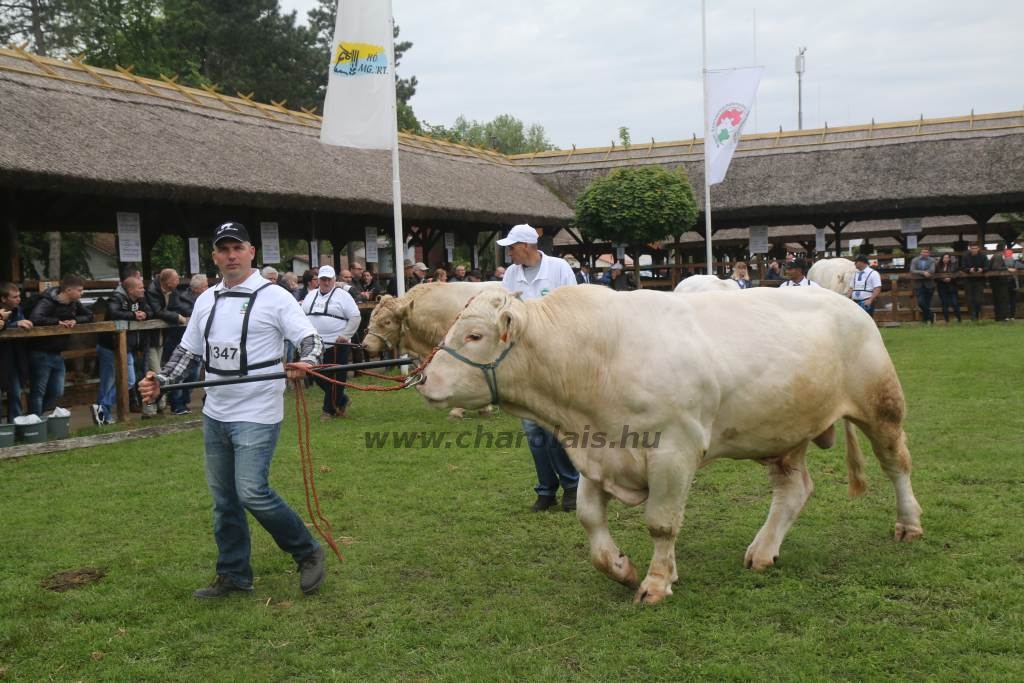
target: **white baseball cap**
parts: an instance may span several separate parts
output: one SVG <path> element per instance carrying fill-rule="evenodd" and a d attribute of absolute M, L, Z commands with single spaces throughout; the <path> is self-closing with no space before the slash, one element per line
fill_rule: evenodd
<path fill-rule="evenodd" d="M 325 265 L 326 266 L 321 266 L 318 272 L 318 278 L 329 278 L 333 279 L 336 277 L 336 273 L 333 267 Z"/>
<path fill-rule="evenodd" d="M 506 237 L 495 242 L 501 246 L 506 247 L 516 243 L 537 244 L 538 240 L 538 234 L 535 228 L 527 224 L 522 224 L 512 227 Z"/>

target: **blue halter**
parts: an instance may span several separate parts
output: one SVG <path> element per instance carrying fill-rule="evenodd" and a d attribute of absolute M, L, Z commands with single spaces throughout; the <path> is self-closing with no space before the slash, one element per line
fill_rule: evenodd
<path fill-rule="evenodd" d="M 515 344 L 515 342 L 510 343 L 495 360 L 489 363 L 479 363 L 468 358 L 452 348 L 448 346 L 442 341 L 439 345 L 437 349 L 445 351 L 458 360 L 479 369 L 483 372 L 491 394 L 491 404 L 498 404 L 499 400 L 498 396 L 496 375 L 495 371 L 508 354 Z"/>

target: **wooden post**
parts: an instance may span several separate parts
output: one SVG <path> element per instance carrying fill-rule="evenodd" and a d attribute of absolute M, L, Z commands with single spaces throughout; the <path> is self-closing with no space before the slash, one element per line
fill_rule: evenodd
<path fill-rule="evenodd" d="M 119 327 L 116 334 L 115 375 L 117 403 L 116 410 L 118 423 L 127 421 L 129 413 L 129 393 L 127 367 L 127 362 L 132 362 L 127 353 L 127 327 Z"/>

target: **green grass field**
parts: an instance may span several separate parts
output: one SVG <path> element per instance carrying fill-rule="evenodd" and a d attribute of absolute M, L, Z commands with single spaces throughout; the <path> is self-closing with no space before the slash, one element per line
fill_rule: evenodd
<path fill-rule="evenodd" d="M 817 490 L 783 546 L 780 565 L 760 575 L 742 569 L 743 552 L 765 518 L 770 495 L 763 467 L 743 462 L 720 462 L 698 473 L 677 547 L 680 579 L 671 598 L 652 608 L 631 605 L 632 592 L 591 568 L 583 530 L 570 513 L 531 514 L 533 469 L 526 447 L 366 449 L 367 431 L 518 431 L 518 421 L 506 415 L 455 422 L 428 408 L 411 392 L 355 395 L 351 419 L 312 426 L 321 506 L 346 544 L 344 565 L 331 558 L 329 575 L 320 595 L 302 598 L 294 565 L 257 526 L 253 529 L 256 592 L 209 603 L 193 600 L 190 591 L 212 579 L 215 557 L 199 432 L 0 462 L 0 679 L 18 681 L 139 681 L 589 680 L 1024 681 L 1024 449 L 1020 349 L 1024 347 L 1024 324 L 1008 326 L 908 327 L 883 331 L 908 397 L 915 491 L 924 509 L 925 539 L 910 545 L 891 541 L 895 497 L 868 448 L 871 488 L 863 498 L 848 500 L 841 445 L 808 458 Z M 305 516 L 294 420 L 288 417 L 275 462 L 271 482 Z M 616 540 L 644 572 L 652 550 L 639 510 L 613 503 L 610 514 Z M 105 578 L 60 594 L 39 585 L 55 571 L 103 567 Z M 319 390 L 308 392 L 315 408 Z"/>

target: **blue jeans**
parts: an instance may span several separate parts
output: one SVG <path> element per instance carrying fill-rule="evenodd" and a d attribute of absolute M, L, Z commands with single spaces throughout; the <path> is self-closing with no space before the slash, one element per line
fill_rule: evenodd
<path fill-rule="evenodd" d="M 874 312 L 875 308 L 873 304 L 870 305 L 866 303 L 866 300 L 858 300 L 854 299 L 854 302 L 866 312 L 873 317 Z"/>
<path fill-rule="evenodd" d="M 251 587 L 253 575 L 250 560 L 250 538 L 246 510 L 267 530 L 281 549 L 290 554 L 298 562 L 308 557 L 319 548 L 303 521 L 268 485 L 269 469 L 280 430 L 280 424 L 262 424 L 246 422 L 221 422 L 204 415 L 205 470 L 207 483 L 213 499 L 213 530 L 218 549 L 217 574 L 229 577 L 237 586 Z"/>
<path fill-rule="evenodd" d="M 522 424 L 534 460 L 538 481 L 534 491 L 540 496 L 555 496 L 560 484 L 564 491 L 575 490 L 578 485 L 579 475 L 562 445 L 558 443 L 553 435 L 535 422 L 523 419 Z"/>
<path fill-rule="evenodd" d="M 6 395 L 8 413 L 7 418 L 9 422 L 22 414 L 21 405 L 21 379 L 13 348 L 13 343 L 0 345 L 0 363 L 6 364 L 7 378 L 7 384 L 0 388 Z"/>
<path fill-rule="evenodd" d="M 31 385 L 29 404 L 29 413 L 42 416 L 45 408 L 51 410 L 64 393 L 65 368 L 64 360 L 59 352 L 30 351 L 29 356 L 31 380 Z"/>
<path fill-rule="evenodd" d="M 113 351 L 97 344 L 96 350 L 99 367 L 99 386 L 97 404 L 101 405 L 104 421 L 110 421 L 113 417 L 113 407 L 116 401 L 117 392 L 115 366 L 116 358 Z M 136 380 L 134 364 L 131 360 L 130 352 L 126 369 L 129 388 L 134 385 Z"/>
<path fill-rule="evenodd" d="M 923 314 L 923 321 L 927 323 L 933 323 L 934 317 L 931 308 L 934 292 L 934 288 L 918 287 L 915 291 L 917 302 Z"/>

